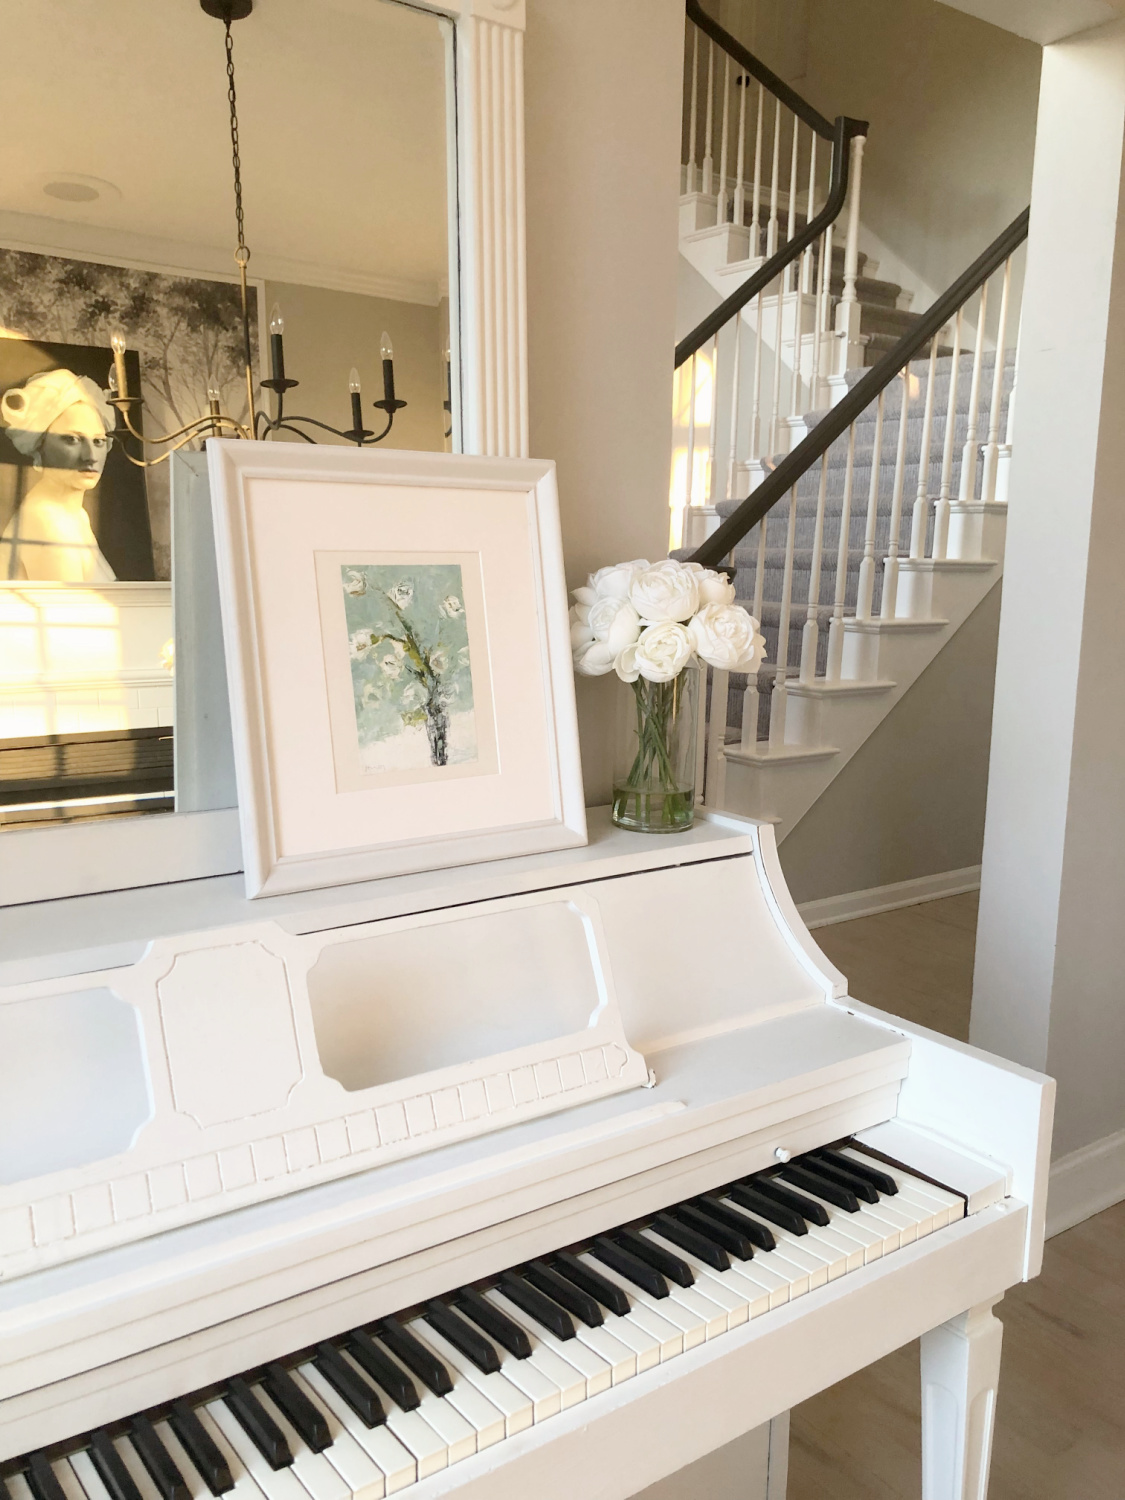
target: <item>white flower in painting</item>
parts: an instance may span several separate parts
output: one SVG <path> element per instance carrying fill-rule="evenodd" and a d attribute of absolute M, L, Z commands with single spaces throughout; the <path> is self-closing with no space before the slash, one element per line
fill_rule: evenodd
<path fill-rule="evenodd" d="M 379 696 L 378 683 L 369 681 L 364 683 L 361 694 L 361 704 L 366 707 L 370 706 L 376 702 Z"/>
<path fill-rule="evenodd" d="M 699 608 L 699 594 L 697 576 L 690 568 L 672 559 L 667 559 L 634 576 L 629 589 L 629 599 L 642 620 L 649 623 L 680 622 L 688 620 Z"/>
<path fill-rule="evenodd" d="M 449 657 L 445 646 L 437 646 L 430 654 L 429 661 L 431 668 L 434 672 L 441 673 L 445 672 L 449 665 Z"/>
<path fill-rule="evenodd" d="M 470 662 L 470 650 L 467 645 L 460 648 L 457 654 L 457 661 L 459 666 L 469 666 Z"/>
<path fill-rule="evenodd" d="M 645 628 L 636 644 L 627 646 L 618 656 L 615 664 L 618 675 L 626 682 L 636 682 L 638 675 L 657 683 L 670 681 L 681 672 L 693 656 L 693 644 L 687 629 L 678 622 L 661 622 Z"/>
<path fill-rule="evenodd" d="M 350 649 L 353 659 L 359 659 L 370 649 L 373 643 L 373 632 L 369 629 L 359 629 L 350 636 Z"/>
<path fill-rule="evenodd" d="M 412 581 L 408 579 L 399 582 L 392 589 L 389 596 L 393 602 L 400 610 L 408 607 L 413 599 L 414 591 L 414 586 Z"/>
<path fill-rule="evenodd" d="M 401 655 L 392 652 L 387 653 L 380 661 L 380 669 L 384 675 L 393 680 L 398 678 L 402 671 L 402 664 Z"/>
<path fill-rule="evenodd" d="M 464 611 L 464 607 L 462 602 L 456 595 L 450 595 L 445 597 L 440 606 L 440 611 L 451 619 L 460 616 Z"/>
<path fill-rule="evenodd" d="M 688 629 L 695 651 L 705 662 L 718 669 L 745 672 L 755 671 L 765 655 L 765 640 L 758 632 L 758 622 L 741 606 L 730 604 L 708 604 L 689 623 Z"/>
<path fill-rule="evenodd" d="M 636 642 L 641 630 L 640 618 L 632 605 L 623 597 L 610 595 L 598 599 L 589 610 L 588 625 L 594 639 L 609 646 L 615 657 L 625 647 Z"/>
<path fill-rule="evenodd" d="M 417 681 L 412 681 L 402 690 L 401 699 L 403 705 L 409 708 L 421 703 L 425 696 L 424 691 Z"/>
<path fill-rule="evenodd" d="M 344 589 L 351 597 L 359 597 L 367 592 L 367 577 L 363 571 L 356 569 L 347 569 L 344 575 Z"/>

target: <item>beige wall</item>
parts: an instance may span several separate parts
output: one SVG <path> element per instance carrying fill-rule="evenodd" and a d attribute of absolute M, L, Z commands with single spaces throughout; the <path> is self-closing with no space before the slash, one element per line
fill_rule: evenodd
<path fill-rule="evenodd" d="M 677 264 L 677 206 L 684 12 L 680 0 L 528 0 L 526 53 L 527 217 L 530 440 L 532 455 L 556 459 L 569 583 L 579 584 L 590 569 L 614 560 L 665 553 Z M 579 682 L 583 759 L 589 800 L 609 800 L 609 755 L 606 734 L 615 679 Z"/>
<path fill-rule="evenodd" d="M 438 307 L 267 280 L 265 287 L 266 322 L 275 303 L 280 305 L 285 321 L 284 345 L 287 375 L 302 383 L 286 397 L 287 409 L 345 429 L 352 425 L 348 381 L 353 364 L 361 377 L 365 425 L 378 433 L 386 420 L 370 403 L 384 395 L 380 349 L 382 331 L 389 332 L 394 347 L 396 396 L 409 404 L 396 415 L 394 425 L 383 446 L 441 452 L 447 418 L 440 404 L 445 399 L 442 313 Z M 318 432 L 317 441 L 343 442 Z"/>
<path fill-rule="evenodd" d="M 1001 591 L 997 584 L 779 846 L 781 863 L 795 901 L 802 902 L 876 887 L 980 864 L 983 837 L 997 637 Z"/>

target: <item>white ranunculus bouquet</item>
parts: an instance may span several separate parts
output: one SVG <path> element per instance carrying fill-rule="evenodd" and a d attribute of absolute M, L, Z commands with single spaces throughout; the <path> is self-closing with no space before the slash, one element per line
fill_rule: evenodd
<path fill-rule="evenodd" d="M 614 819 L 624 826 L 666 831 L 691 825 L 694 801 L 694 733 L 684 722 L 694 714 L 694 672 L 690 686 L 685 688 L 684 669 L 701 662 L 726 671 L 755 672 L 764 657 L 764 641 L 757 621 L 735 601 L 735 587 L 725 574 L 668 558 L 654 564 L 642 559 L 598 569 L 575 594 L 571 614 L 571 639 L 575 669 L 580 675 L 597 676 L 613 673 L 632 686 L 636 701 L 635 754 L 630 750 L 631 764 L 614 786 Z"/>

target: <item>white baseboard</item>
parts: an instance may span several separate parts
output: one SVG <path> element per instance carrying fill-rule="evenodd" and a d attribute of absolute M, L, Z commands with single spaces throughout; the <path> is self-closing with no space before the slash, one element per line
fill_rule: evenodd
<path fill-rule="evenodd" d="M 1125 1129 L 1056 1160 L 1051 1166 L 1049 1180 L 1046 1234 L 1050 1237 L 1074 1226 L 1097 1213 L 1125 1199 Z"/>
<path fill-rule="evenodd" d="M 979 889 L 981 868 L 977 865 L 874 888 L 846 893 L 807 902 L 797 906 L 806 927 L 812 928 L 855 919 Z"/>

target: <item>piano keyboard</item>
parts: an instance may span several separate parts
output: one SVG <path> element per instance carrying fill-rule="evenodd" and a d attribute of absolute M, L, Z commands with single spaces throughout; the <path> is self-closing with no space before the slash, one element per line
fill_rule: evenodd
<path fill-rule="evenodd" d="M 965 1198 L 849 1142 L 749 1177 L 392 1318 L 388 1317 L 159 1408 L 0 1466 L 0 1500 L 202 1500 L 229 1494 L 236 1500 L 379 1500 L 702 1344 L 965 1216 Z"/>

